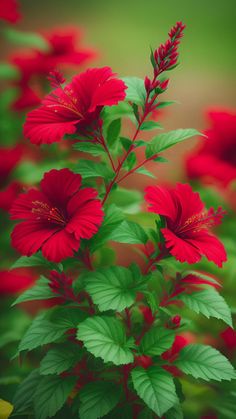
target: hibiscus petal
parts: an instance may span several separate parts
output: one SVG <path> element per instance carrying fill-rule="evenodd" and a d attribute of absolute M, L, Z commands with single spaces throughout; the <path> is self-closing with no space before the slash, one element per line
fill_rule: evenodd
<path fill-rule="evenodd" d="M 46 240 L 49 239 L 52 235 L 58 231 L 58 227 L 55 227 L 55 225 L 46 224 L 38 221 L 31 220 L 29 221 L 22 222 L 15 227 L 11 235 L 12 241 L 12 246 L 16 249 L 23 255 L 30 256 L 37 252 L 41 247 Z"/>
<path fill-rule="evenodd" d="M 67 118 L 63 117 L 61 113 L 58 113 L 56 108 L 49 107 L 45 106 L 41 106 L 41 107 L 32 111 L 28 113 L 26 121 L 24 125 L 24 134 L 26 138 L 29 138 L 32 143 L 37 145 L 44 144 L 50 144 L 55 142 L 59 142 L 65 134 L 71 134 L 75 133 L 76 129 L 76 123 L 80 120 L 74 116 L 74 118 Z"/>
<path fill-rule="evenodd" d="M 75 194 L 79 189 L 81 185 L 81 176 L 72 172 L 66 168 L 59 170 L 54 169 L 44 174 L 44 176 L 40 184 L 41 188 L 43 192 L 48 198 L 52 204 L 61 208 L 66 208 L 67 203 L 71 196 Z"/>
<path fill-rule="evenodd" d="M 188 239 L 188 242 L 199 249 L 199 251 L 202 255 L 206 256 L 209 261 L 213 261 L 217 266 L 222 267 L 222 263 L 226 261 L 227 259 L 227 255 L 225 249 L 223 245 L 219 240 L 219 239 L 214 236 L 206 231 L 207 230 L 203 230 L 199 232 L 194 234 L 194 236 L 190 239 Z"/>
<path fill-rule="evenodd" d="M 199 193 L 193 191 L 190 185 L 186 184 L 180 184 L 180 183 L 176 185 L 176 189 L 173 191 L 179 203 L 180 210 L 178 223 L 180 224 L 178 225 L 184 225 L 186 221 L 190 219 L 193 216 L 200 213 L 204 210 L 204 205 L 202 201 L 201 200 Z"/>
<path fill-rule="evenodd" d="M 77 239 L 82 238 L 88 239 L 92 237 L 97 231 L 102 222 L 104 215 L 102 209 L 101 202 L 97 199 L 93 199 L 97 196 L 97 192 L 91 188 L 85 188 L 72 197 L 68 204 L 67 211 L 71 218 L 67 225 L 66 230 L 72 233 L 73 231 Z"/>
<path fill-rule="evenodd" d="M 152 212 L 168 217 L 171 221 L 175 222 L 177 215 L 178 209 L 174 194 L 166 188 L 157 186 L 150 186 L 145 189 L 145 193 L 146 191 L 145 200 L 152 206 L 148 208 L 148 211 Z"/>
<path fill-rule="evenodd" d="M 46 241 L 42 247 L 42 253 L 44 257 L 50 261 L 57 263 L 66 258 L 74 256 L 74 251 L 78 251 L 80 245 L 80 241 L 73 236 L 75 235 L 69 234 L 66 230 L 62 230 L 56 232 Z"/>
<path fill-rule="evenodd" d="M 51 206 L 51 205 L 47 198 L 43 193 L 36 189 L 31 188 L 27 193 L 23 193 L 18 196 L 13 203 L 13 204 L 10 210 L 11 218 L 12 219 L 35 219 L 35 215 L 32 211 L 34 201 L 38 201 L 42 202 Z"/>
<path fill-rule="evenodd" d="M 166 228 L 162 229 L 161 230 L 166 242 L 166 246 L 169 250 L 169 251 L 178 261 L 183 262 L 187 262 L 191 264 L 198 262 L 201 258 L 201 252 L 193 245 L 189 239 L 185 240 L 182 239 L 177 236 L 170 230 Z"/>

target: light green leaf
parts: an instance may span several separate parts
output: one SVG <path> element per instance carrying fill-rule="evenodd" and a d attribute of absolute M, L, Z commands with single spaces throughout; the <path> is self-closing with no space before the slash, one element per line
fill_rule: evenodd
<path fill-rule="evenodd" d="M 18 80 L 20 76 L 20 72 L 17 68 L 17 67 L 9 63 L 0 62 L 0 79 L 7 80 Z"/>
<path fill-rule="evenodd" d="M 225 356 L 224 356 L 216 349 L 206 345 L 198 344 L 191 344 L 184 347 L 180 352 L 176 361 L 175 360 L 175 365 L 186 374 L 191 375 L 196 379 L 200 378 L 208 381 L 211 380 L 221 381 L 222 380 L 230 380 L 236 377 L 236 375 L 233 367 L 230 363 Z"/>
<path fill-rule="evenodd" d="M 63 346 L 61 345 L 52 349 L 48 351 L 46 355 L 41 362 L 40 367 L 40 375 L 60 374 L 65 371 L 69 370 L 73 365 L 81 359 L 83 352 L 78 346 L 68 342 Z"/>
<path fill-rule="evenodd" d="M 25 48 L 29 47 L 31 48 L 35 48 L 46 52 L 50 50 L 50 46 L 46 39 L 38 33 L 34 32 L 25 32 L 14 29 L 7 27 L 4 31 L 4 35 L 7 40 L 8 41 L 12 43 L 17 45 L 22 46 Z"/>
<path fill-rule="evenodd" d="M 91 252 L 93 252 L 103 245 L 109 240 L 112 235 L 113 231 L 117 228 L 119 224 L 121 224 L 124 219 L 124 216 L 122 211 L 114 204 L 112 204 L 107 207 L 104 219 L 102 224 L 97 234 L 95 234 L 93 238 L 90 241 L 90 248 Z"/>
<path fill-rule="evenodd" d="M 139 396 L 146 404 L 151 410 L 159 416 L 161 416 L 178 402 L 175 387 L 172 376 L 167 372 L 161 368 L 156 366 L 152 366 L 147 369 L 144 369 L 140 367 L 133 369 L 131 373 L 133 384 L 136 391 Z"/>
<path fill-rule="evenodd" d="M 162 125 L 159 123 L 155 121 L 147 121 L 143 123 L 140 128 L 141 131 L 148 131 L 156 129 L 162 129 Z"/>
<path fill-rule="evenodd" d="M 79 410 L 79 415 L 81 419 L 98 419 L 104 416 L 110 412 L 117 404 L 119 400 L 120 396 L 120 389 L 115 383 L 102 381 L 97 381 L 85 385 L 80 392 L 79 396 L 81 403 Z"/>
<path fill-rule="evenodd" d="M 52 292 L 52 291 L 49 286 L 49 281 L 46 277 L 41 276 L 39 280 L 37 282 L 32 288 L 28 289 L 16 299 L 12 305 L 13 306 L 20 303 L 28 301 L 39 300 L 44 300 L 58 297 L 58 295 Z"/>
<path fill-rule="evenodd" d="M 40 251 L 38 253 L 34 255 L 29 257 L 25 256 L 21 256 L 12 266 L 11 269 L 14 269 L 24 267 L 28 267 L 43 266 L 46 268 L 52 270 L 50 269 L 62 270 L 62 266 L 61 264 L 57 264 L 50 262 L 43 257 Z"/>
<path fill-rule="evenodd" d="M 138 279 L 134 278 L 132 272 L 127 268 L 119 266 L 113 266 L 111 267 L 102 269 L 90 274 L 87 281 L 86 290 L 92 297 L 94 303 L 98 305 L 100 311 L 115 310 L 120 312 L 134 303 L 136 296 L 137 289 L 141 289 L 138 286 Z"/>
<path fill-rule="evenodd" d="M 211 289 L 205 289 L 205 290 L 194 292 L 190 294 L 179 294 L 178 299 L 182 301 L 192 310 L 199 314 L 200 313 L 206 316 L 207 318 L 212 317 L 223 320 L 227 324 L 232 327 L 232 319 L 229 307 L 222 296 L 218 294 L 217 290 Z"/>
<path fill-rule="evenodd" d="M 88 141 L 80 141 L 73 144 L 73 149 L 79 151 L 90 154 L 94 156 L 100 156 L 104 154 L 105 153 L 103 148 L 100 144 L 92 143 Z"/>
<path fill-rule="evenodd" d="M 181 142 L 194 136 L 204 135 L 194 129 L 178 129 L 165 133 L 161 134 L 153 138 L 148 144 L 146 150 L 146 157 L 148 158 L 165 150 L 175 145 L 176 144 Z"/>
<path fill-rule="evenodd" d="M 90 160 L 80 159 L 78 164 L 73 168 L 74 173 L 79 173 L 82 177 L 84 179 L 92 178 L 101 177 L 107 180 L 108 180 L 113 177 L 113 172 L 106 164 L 101 162 L 97 162 Z"/>
<path fill-rule="evenodd" d="M 139 78 L 135 77 L 124 77 L 122 78 L 128 88 L 126 91 L 126 96 L 125 100 L 128 101 L 135 103 L 142 106 L 144 104 L 146 97 L 146 92 L 143 80 Z"/>
<path fill-rule="evenodd" d="M 134 343 L 132 339 L 127 340 L 124 327 L 122 323 L 118 319 L 105 316 L 102 317 L 96 316 L 87 319 L 79 325 L 77 336 L 77 338 L 83 342 L 86 349 L 96 357 L 101 357 L 106 362 L 111 362 L 116 365 L 127 364 L 133 362 L 133 354 L 130 348 Z"/>
<path fill-rule="evenodd" d="M 34 400 L 34 405 L 35 415 L 36 419 L 47 419 L 48 417 L 52 417 L 62 408 L 73 389 L 75 385 L 76 381 L 76 377 L 44 376 L 40 381 L 35 393 Z"/>
<path fill-rule="evenodd" d="M 151 356 L 159 355 L 170 348 L 172 345 L 174 341 L 175 336 L 175 332 L 173 330 L 165 328 L 160 326 L 155 326 L 157 327 L 152 327 L 144 336 L 141 341 L 140 346 L 140 350 L 143 354 Z"/>
<path fill-rule="evenodd" d="M 138 224 L 134 222 L 130 221 L 123 221 L 112 233 L 109 239 L 113 241 L 121 243 L 138 244 L 144 244 L 148 241 L 148 237 L 143 228 Z"/>
<path fill-rule="evenodd" d="M 144 167 L 139 167 L 141 168 L 138 168 L 135 172 L 139 174 L 145 175 L 151 178 L 156 179 L 156 176 L 151 172 Z"/>
<path fill-rule="evenodd" d="M 120 118 L 112 121 L 110 125 L 108 126 L 106 138 L 108 146 L 111 147 L 115 144 L 119 136 L 121 128 L 121 120 Z"/>

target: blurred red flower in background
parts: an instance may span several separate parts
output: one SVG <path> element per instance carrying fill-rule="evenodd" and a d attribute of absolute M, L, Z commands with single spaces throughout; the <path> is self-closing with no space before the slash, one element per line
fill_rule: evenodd
<path fill-rule="evenodd" d="M 80 66 L 97 56 L 92 49 L 84 48 L 80 45 L 82 36 L 81 31 L 75 27 L 64 27 L 55 29 L 42 35 L 43 39 L 45 42 L 45 50 L 33 49 L 29 49 L 18 52 L 14 54 L 10 57 L 10 62 L 17 67 L 20 73 L 20 78 L 16 83 L 16 85 L 19 89 L 19 94 L 13 105 L 14 110 L 22 110 L 29 107 L 33 107 L 39 105 L 41 102 L 41 97 L 42 93 L 40 84 L 37 79 L 41 77 L 45 78 L 50 72 L 57 68 Z"/>
<path fill-rule="evenodd" d="M 111 106 L 116 104 L 120 101 L 124 100 L 126 87 L 123 81 L 116 78 L 109 67 L 93 68 L 73 77 L 72 82 L 68 84 L 64 87 L 60 86 L 50 94 L 46 96 L 42 103 L 41 107 L 28 113 L 24 128 L 24 134 L 33 143 L 39 145 L 45 143 L 51 143 L 60 141 L 65 134 L 72 134 L 87 127 L 92 121 L 97 120 L 104 105 Z"/>
<path fill-rule="evenodd" d="M 12 237 L 12 245 L 23 255 L 30 256 L 41 249 L 44 257 L 53 262 L 59 262 L 64 258 L 73 256 L 74 252 L 78 250 L 80 246 L 80 239 L 89 239 L 96 233 L 103 219 L 103 212 L 101 208 L 101 203 L 97 198 L 97 193 L 95 189 L 91 188 L 85 188 L 81 189 L 81 176 L 72 172 L 69 169 L 53 170 L 45 174 L 40 184 L 42 190 L 34 189 L 30 189 L 26 194 L 20 194 L 13 204 L 11 211 L 11 218 L 17 220 L 25 220 L 13 228 Z"/>
<path fill-rule="evenodd" d="M 11 206 L 14 199 L 15 199 L 21 188 L 21 184 L 16 181 L 11 181 L 10 177 L 11 173 L 21 159 L 23 154 L 21 146 L 17 145 L 17 146 L 5 148 L 0 148 L 0 209 L 8 211 Z"/>
<path fill-rule="evenodd" d="M 201 142 L 197 149 L 188 155 L 186 161 L 186 165 L 187 173 L 190 179 L 200 179 L 205 182 L 213 182 L 218 183 L 223 186 L 227 185 L 234 179 L 236 179 L 236 111 L 225 110 L 221 110 L 217 111 L 209 111 L 207 115 L 212 126 L 205 131 L 207 138 Z"/>
<path fill-rule="evenodd" d="M 21 17 L 19 10 L 18 2 L 15 0 L 0 0 L 0 19 L 4 20 L 10 23 L 14 23 L 18 22 Z"/>
<path fill-rule="evenodd" d="M 0 295 L 2 296 L 9 295 L 21 292 L 32 286 L 35 281 L 36 278 L 37 277 L 28 270 L 24 269 L 14 269 L 10 271 L 2 270 L 0 272 Z"/>
<path fill-rule="evenodd" d="M 220 207 L 216 212 L 212 208 L 205 210 L 204 205 L 200 198 L 199 194 L 193 191 L 190 185 L 186 184 L 177 184 L 176 189 L 171 189 L 155 186 L 151 186 L 146 189 L 146 194 L 145 199 L 150 204 L 149 211 L 165 217 L 167 227 L 160 229 L 165 239 L 165 246 L 174 257 L 181 262 L 196 263 L 201 259 L 202 255 L 206 256 L 208 260 L 212 261 L 217 265 L 221 267 L 223 262 L 227 259 L 225 250 L 223 244 L 214 235 L 209 232 L 209 227 L 216 225 L 221 223 L 224 212 Z"/>

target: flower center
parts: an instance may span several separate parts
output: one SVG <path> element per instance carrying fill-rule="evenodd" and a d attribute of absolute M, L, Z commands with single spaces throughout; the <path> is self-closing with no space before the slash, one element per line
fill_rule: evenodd
<path fill-rule="evenodd" d="M 39 201 L 34 201 L 31 203 L 35 206 L 32 209 L 32 213 L 36 215 L 36 219 L 39 220 L 46 220 L 50 222 L 64 226 L 66 224 L 66 220 L 64 216 L 60 210 L 56 207 L 51 207 L 47 204 L 43 202 Z"/>
<path fill-rule="evenodd" d="M 177 229 L 176 233 L 179 234 L 185 234 L 191 232 L 191 233 L 198 232 L 205 228 L 209 228 L 213 226 L 221 223 L 222 219 L 226 212 L 221 209 L 223 208 L 218 208 L 215 212 L 213 208 L 212 208 L 207 211 L 202 212 L 197 214 L 195 214 L 188 219 L 187 220 L 184 224 Z"/>

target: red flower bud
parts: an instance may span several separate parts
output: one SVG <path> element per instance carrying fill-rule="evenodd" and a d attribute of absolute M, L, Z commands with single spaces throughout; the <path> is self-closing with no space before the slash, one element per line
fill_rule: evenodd
<path fill-rule="evenodd" d="M 143 314 L 144 320 L 146 324 L 150 325 L 154 322 L 155 318 L 155 317 L 152 312 L 150 308 L 146 306 L 144 306 L 139 308 L 142 314 Z"/>
<path fill-rule="evenodd" d="M 174 324 L 176 329 L 177 328 L 180 326 L 181 320 L 181 316 L 177 315 L 173 317 L 172 316 L 171 322 L 172 320 L 173 326 Z"/>
<path fill-rule="evenodd" d="M 144 82 L 145 88 L 147 93 L 149 93 L 151 90 L 151 81 L 146 75 Z"/>
<path fill-rule="evenodd" d="M 146 369 L 153 364 L 152 358 L 150 356 L 144 355 L 139 356 L 135 357 L 135 364 L 140 366 L 144 368 L 145 369 Z"/>

